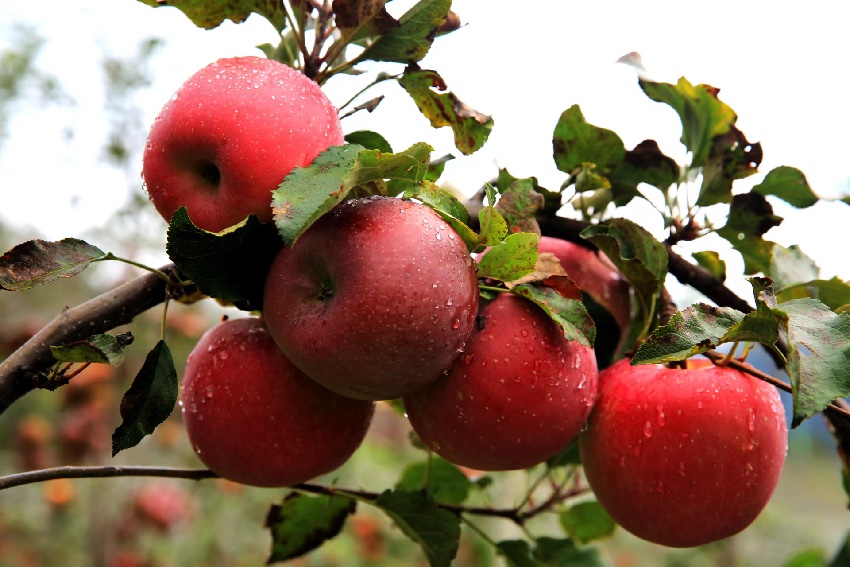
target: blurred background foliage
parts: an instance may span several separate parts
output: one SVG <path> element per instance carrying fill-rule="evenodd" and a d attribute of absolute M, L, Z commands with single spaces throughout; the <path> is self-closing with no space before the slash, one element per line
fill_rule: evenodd
<path fill-rule="evenodd" d="M 281 500 L 285 491 L 251 488 L 220 480 L 195 482 L 164 479 L 122 478 L 116 479 L 58 480 L 0 492 L 0 567 L 58 566 L 83 567 L 257 566 L 266 563 L 271 538 L 262 525 L 270 505 Z M 0 475 L 59 465 L 123 464 L 201 467 L 188 443 L 178 410 L 138 447 L 110 458 L 111 433 L 120 422 L 117 404 L 159 336 L 162 312 L 155 308 L 128 327 L 136 338 L 121 367 L 93 365 L 57 392 L 37 391 L 27 396 L 0 417 Z M 615 566 L 747 566 L 784 565 L 814 557 L 813 566 L 832 554 L 849 523 L 834 444 L 818 418 L 792 432 L 788 462 L 774 499 L 754 525 L 738 536 L 700 549 L 671 550 L 648 544 L 620 530 L 601 544 L 603 556 Z M 165 42 L 152 37 L 142 42 L 133 56 L 122 58 L 102 53 L 102 88 L 109 128 L 102 145 L 101 160 L 123 175 L 133 197 L 94 233 L 69 235 L 108 244 L 111 252 L 134 259 L 161 252 L 165 237 L 164 224 L 147 202 L 138 173 L 147 128 L 138 95 L 151 84 L 155 71 L 151 62 Z M 9 354 L 66 306 L 75 305 L 139 274 L 138 269 L 122 265 L 94 267 L 82 276 L 20 293 L 0 292 L 0 359 Z M 0 53 L 0 153 L 15 141 L 8 126 L 16 115 L 42 112 L 51 107 L 75 105 L 54 76 L 39 67 L 39 53 L 45 40 L 29 27 L 13 26 L 12 48 Z M 316 553 L 291 563 L 305 566 L 428 565 L 422 553 L 377 511 L 361 505 L 340 536 Z M 407 421 L 382 402 L 365 444 L 345 466 L 319 481 L 378 492 L 395 484 L 407 466 L 426 457 L 409 443 Z M 167 334 L 180 376 L 193 343 L 228 310 L 208 300 L 191 306 L 173 305 L 168 309 Z M 522 499 L 534 475 L 517 472 L 492 474 L 493 486 L 469 497 L 482 504 L 510 506 Z M 465 529 L 456 565 L 501 564 L 488 543 Z M 0 246 L 3 250 L 40 235 L 11 228 L 0 223 Z M 517 537 L 516 528 L 505 521 L 482 519 L 479 525 L 498 538 Z M 543 515 L 530 526 L 537 535 L 560 534 L 556 516 Z M 768 356 L 755 364 L 775 373 Z M 63 134 L 73 144 L 75 131 L 71 126 Z M 0 194 L 25 188 L 0 187 Z"/>

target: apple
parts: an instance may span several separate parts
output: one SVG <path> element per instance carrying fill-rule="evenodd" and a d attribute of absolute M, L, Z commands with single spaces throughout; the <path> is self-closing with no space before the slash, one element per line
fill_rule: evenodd
<path fill-rule="evenodd" d="M 240 222 L 252 213 L 265 223 L 272 219 L 272 193 L 295 166 L 306 166 L 329 146 L 343 144 L 343 136 L 338 113 L 317 84 L 301 73 L 279 62 L 259 57 L 224 58 L 203 68 L 188 79 L 165 105 L 151 127 L 143 157 L 142 174 L 148 194 L 158 212 L 168 221 L 180 206 L 185 206 L 194 225 L 216 233 Z"/>
<path fill-rule="evenodd" d="M 608 350 L 615 350 L 623 347 L 631 321 L 631 286 L 604 253 L 587 248 L 575 243 L 554 237 L 542 236 L 539 241 L 538 253 L 552 253 L 557 257 L 568 276 L 596 303 L 609 312 L 620 331 L 619 338 L 613 341 Z M 600 331 L 597 336 L 601 340 L 605 340 L 608 334 Z M 595 316 L 598 326 L 600 323 L 597 313 L 590 313 Z M 597 345 L 597 351 L 607 350 Z"/>
<path fill-rule="evenodd" d="M 191 445 L 201 461 L 221 477 L 244 484 L 268 487 L 293 485 L 334 470 L 348 459 L 364 439 L 374 411 L 374 404 L 337 395 L 305 376 L 279 351 L 260 318 L 228 319 L 216 325 L 203 335 L 189 355 L 182 384 L 181 404 L 183 419 Z"/>
<path fill-rule="evenodd" d="M 579 436 L 579 449 L 587 480 L 601 505 L 621 527 L 644 540 L 670 547 L 694 547 L 734 535 L 750 525 L 767 503 L 777 485 L 787 450 L 787 429 L 782 405 L 775 387 L 740 371 L 707 363 L 695 368 L 679 369 L 658 365 L 633 365 L 625 358 L 600 373 L 599 396 L 584 431 Z"/>
<path fill-rule="evenodd" d="M 434 452 L 456 465 L 486 471 L 507 470 L 531 467 L 553 456 L 575 439 L 590 413 L 597 392 L 597 368 L 593 350 L 574 341 L 566 340 L 561 329 L 543 310 L 527 299 L 505 292 L 481 307 L 479 322 L 462 354 L 446 375 L 403 399 L 412 428 Z"/>
<path fill-rule="evenodd" d="M 284 247 L 273 261 L 267 276 L 264 294 L 264 316 L 272 337 L 287 357 L 307 375 L 337 393 L 360 399 L 377 400 L 398 398 L 428 384 L 448 368 L 461 351 L 474 326 L 478 297 L 477 278 L 474 263 L 461 239 L 439 215 L 425 205 L 395 198 L 374 197 L 345 201 L 318 219 L 291 247 Z"/>

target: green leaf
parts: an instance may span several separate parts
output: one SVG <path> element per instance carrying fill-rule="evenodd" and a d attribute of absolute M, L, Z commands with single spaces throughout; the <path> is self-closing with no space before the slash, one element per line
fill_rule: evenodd
<path fill-rule="evenodd" d="M 220 233 L 212 233 L 196 227 L 192 222 L 185 207 L 181 207 L 174 214 L 169 224 L 166 251 L 183 276 L 190 278 L 202 293 L 232 303 L 240 309 L 248 311 L 261 309 L 265 279 L 269 267 L 282 245 L 273 225 L 259 222 L 253 214 L 247 217 L 245 221 Z"/>
<path fill-rule="evenodd" d="M 574 105 L 562 113 L 556 125 L 553 135 L 553 155 L 557 168 L 566 173 L 571 173 L 578 167 L 585 163 L 593 163 L 601 175 L 606 175 L 623 161 L 625 156 L 625 147 L 622 141 L 616 133 L 610 130 L 591 125 L 587 123 L 578 105 Z"/>
<path fill-rule="evenodd" d="M 338 41 L 349 43 L 366 37 L 383 34 L 400 25 L 385 9 L 386 0 L 361 1 L 357 0 L 335 0 L 332 5 L 334 16 L 334 22 L 343 36 Z"/>
<path fill-rule="evenodd" d="M 850 317 L 847 313 L 837 314 L 815 299 L 798 299 L 784 302 L 780 307 L 788 315 L 787 332 L 789 351 L 786 369 L 790 378 L 793 392 L 793 412 L 792 427 L 796 427 L 804 420 L 821 411 L 835 399 L 850 396 Z"/>
<path fill-rule="evenodd" d="M 682 76 L 676 85 L 656 82 L 641 79 L 639 84 L 650 99 L 670 105 L 679 116 L 682 126 L 681 141 L 692 154 L 690 166 L 694 168 L 701 167 L 709 156 L 714 138 L 727 133 L 737 120 L 737 116 L 731 108 L 717 98 L 718 89 L 707 85 L 693 85 Z"/>
<path fill-rule="evenodd" d="M 634 149 L 626 152 L 623 161 L 610 172 L 609 177 L 617 192 L 622 192 L 622 187 L 629 187 L 636 192 L 638 183 L 646 183 L 664 191 L 679 180 L 680 168 L 676 161 L 662 153 L 655 140 L 643 140 Z"/>
<path fill-rule="evenodd" d="M 804 174 L 796 168 L 785 166 L 780 166 L 770 171 L 762 182 L 752 188 L 752 190 L 763 195 L 773 195 L 797 208 L 806 208 L 818 202 L 818 197 L 811 189 Z"/>
<path fill-rule="evenodd" d="M 782 567 L 825 567 L 827 558 L 825 552 L 819 548 L 809 548 L 796 553 L 784 563 Z"/>
<path fill-rule="evenodd" d="M 505 558 L 509 567 L 543 567 L 543 564 L 535 560 L 531 554 L 532 550 L 528 542 L 524 540 L 506 540 L 496 543 L 496 551 Z"/>
<path fill-rule="evenodd" d="M 60 362 L 89 363 L 104 363 L 116 366 L 123 362 L 124 348 L 132 343 L 134 339 L 130 332 L 117 335 L 101 334 L 91 336 L 87 339 L 60 346 L 51 345 L 50 349 L 55 359 Z"/>
<path fill-rule="evenodd" d="M 286 27 L 285 13 L 281 2 L 274 0 L 170 0 L 166 2 L 159 0 L 138 0 L 144 4 L 154 7 L 172 6 L 182 11 L 196 26 L 206 29 L 212 29 L 217 27 L 225 21 L 229 20 L 237 24 L 245 21 L 251 13 L 257 13 L 264 17 L 272 23 L 279 32 Z"/>
<path fill-rule="evenodd" d="M 575 438 L 570 444 L 555 455 L 547 460 L 546 464 L 548 468 L 556 468 L 581 464 L 581 460 L 578 443 L 578 438 Z"/>
<path fill-rule="evenodd" d="M 826 567 L 844 567 L 850 564 L 850 533 L 848 533 L 834 556 Z"/>
<path fill-rule="evenodd" d="M 418 491 L 388 490 L 380 495 L 375 502 L 376 506 L 384 511 L 407 536 L 421 546 L 427 557 L 431 567 L 448 567 L 458 552 L 460 533 L 460 520 L 458 516 L 438 506 L 427 492 L 423 490 Z"/>
<path fill-rule="evenodd" d="M 533 178 L 515 180 L 508 188 L 501 192 L 501 196 L 495 207 L 507 223 L 508 231 L 512 233 L 525 232 L 540 234 L 540 229 L 535 217 L 536 213 L 544 207 L 544 197 L 534 189 L 535 184 Z"/>
<path fill-rule="evenodd" d="M 434 456 L 430 462 L 424 461 L 412 464 L 405 469 L 395 488 L 404 491 L 414 491 L 425 488 L 435 501 L 454 504 L 460 504 L 465 501 L 473 485 L 466 475 L 456 466 L 441 458 Z"/>
<path fill-rule="evenodd" d="M 120 405 L 120 412 L 123 421 L 112 434 L 112 455 L 136 445 L 171 414 L 178 397 L 178 378 L 170 350 L 164 341 L 160 340 L 148 354 L 142 367 L 122 399 Z"/>
<path fill-rule="evenodd" d="M 818 279 L 820 270 L 813 260 L 804 253 L 796 244 L 786 248 L 775 244 L 772 250 L 769 271 L 769 275 L 773 281 L 776 289 L 781 290 L 790 286 Z"/>
<path fill-rule="evenodd" d="M 726 277 L 726 265 L 717 252 L 713 251 L 699 251 L 692 254 L 694 258 L 700 266 L 708 271 L 720 281 L 724 281 Z"/>
<path fill-rule="evenodd" d="M 470 221 L 468 209 L 449 191 L 439 187 L 427 180 L 423 180 L 405 191 L 404 198 L 409 199 L 414 198 L 433 209 L 447 222 L 470 250 L 476 247 L 479 237 L 468 225 Z M 455 238 L 451 233 L 448 238 Z"/>
<path fill-rule="evenodd" d="M 369 60 L 404 63 L 410 64 L 420 61 L 429 51 L 438 27 L 443 23 L 451 7 L 451 0 L 421 0 L 398 19 L 399 26 L 384 33 L 358 57 L 357 61 Z"/>
<path fill-rule="evenodd" d="M 751 144 L 740 130 L 732 125 L 727 133 L 716 136 L 712 139 L 710 152 L 703 168 L 703 180 L 698 198 L 695 204 L 700 207 L 732 202 L 732 182 L 756 173 L 763 157 L 763 153 L 759 143 Z"/>
<path fill-rule="evenodd" d="M 439 158 L 430 161 L 426 175 L 426 180 L 436 183 L 442 175 L 444 171 L 446 163 L 456 158 L 452 154 L 447 154 Z"/>
<path fill-rule="evenodd" d="M 606 564 L 602 559 L 597 549 L 593 548 L 579 548 L 571 539 L 559 539 L 548 537 L 541 537 L 536 540 L 536 545 L 533 556 L 544 565 L 552 567 L 604 567 Z"/>
<path fill-rule="evenodd" d="M 616 525 L 614 521 L 597 501 L 586 501 L 575 504 L 559 514 L 559 521 L 566 533 L 573 539 L 583 544 L 591 541 L 609 536 L 614 532 Z"/>
<path fill-rule="evenodd" d="M 357 183 L 352 178 L 362 146 L 350 144 L 343 146 L 334 146 L 323 152 L 308 166 L 294 168 L 277 189 L 272 192 L 272 203 L 275 224 L 285 244 L 292 245 L 303 232 L 323 214 L 342 201 Z"/>
<path fill-rule="evenodd" d="M 501 242 L 507 234 L 507 223 L 495 207 L 491 206 L 485 206 L 480 210 L 478 214 L 480 230 L 479 238 L 477 243 L 479 247 L 483 247 L 495 245 Z"/>
<path fill-rule="evenodd" d="M 829 280 L 816 280 L 785 287 L 777 293 L 777 298 L 780 303 L 793 299 L 799 299 L 809 297 L 820 301 L 836 312 L 850 305 L 850 283 L 843 281 L 836 276 Z"/>
<path fill-rule="evenodd" d="M 716 232 L 730 243 L 741 254 L 745 262 L 745 274 L 764 273 L 769 273 L 770 260 L 774 243 L 762 239 L 762 235 L 775 226 L 779 225 L 783 219 L 773 214 L 773 208 L 760 193 L 749 192 L 743 194 L 735 195 L 731 204 L 726 224 Z"/>
<path fill-rule="evenodd" d="M 539 238 L 538 234 L 524 233 L 516 233 L 507 236 L 503 241 L 493 245 L 481 258 L 478 265 L 478 277 L 490 278 L 504 282 L 516 280 L 534 271 L 536 265 L 538 253 L 537 249 Z"/>
<path fill-rule="evenodd" d="M 365 130 L 359 130 L 345 135 L 344 139 L 346 143 L 351 144 L 359 145 L 367 149 L 380 151 L 386 153 L 392 153 L 392 148 L 385 138 L 376 132 Z"/>
<path fill-rule="evenodd" d="M 451 92 L 444 92 L 447 88 L 441 76 L 433 70 L 408 70 L 397 80 L 413 99 L 422 114 L 428 118 L 432 127 L 437 128 L 448 126 L 453 130 L 455 145 L 459 151 L 465 155 L 473 154 L 486 143 L 494 124 L 492 118 L 473 109 L 462 102 Z"/>
<path fill-rule="evenodd" d="M 284 561 L 301 556 L 319 547 L 324 543 L 339 534 L 348 516 L 354 513 L 356 508 L 356 500 L 345 496 L 331 495 L 307 496 L 291 492 L 280 505 L 274 505 L 270 508 L 265 525 L 270 529 L 272 537 L 272 548 L 268 563 Z"/>
<path fill-rule="evenodd" d="M 59 278 L 68 278 L 78 274 L 87 268 L 89 264 L 106 256 L 100 249 L 81 240 L 73 238 L 67 238 L 59 241 L 31 240 L 15 246 L 0 257 L 0 289 L 12 291 L 21 291 L 50 283 Z"/>
<path fill-rule="evenodd" d="M 595 323 L 588 313 L 584 304 L 580 298 L 571 298 L 565 297 L 554 288 L 544 285 L 523 284 L 513 287 L 511 291 L 532 301 L 540 307 L 563 329 L 565 338 L 570 341 L 576 341 L 585 346 L 592 348 L 595 340 L 596 330 Z M 491 250 L 485 257 L 491 254 Z"/>
<path fill-rule="evenodd" d="M 603 224 L 593 225 L 582 231 L 581 236 L 589 240 L 603 251 L 632 285 L 643 309 L 645 318 L 653 316 L 655 298 L 663 286 L 667 274 L 668 256 L 665 246 L 654 238 L 650 233 L 635 223 L 627 219 L 612 219 Z"/>

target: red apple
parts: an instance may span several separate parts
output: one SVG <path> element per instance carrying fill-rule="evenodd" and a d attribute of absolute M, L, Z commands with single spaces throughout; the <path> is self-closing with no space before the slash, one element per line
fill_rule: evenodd
<path fill-rule="evenodd" d="M 268 273 L 264 298 L 264 315 L 271 335 L 284 353 L 306 374 L 335 392 L 356 398 L 376 400 L 397 398 L 420 388 L 449 368 L 472 331 L 478 302 L 477 278 L 474 264 L 462 240 L 445 221 L 426 205 L 394 198 L 374 197 L 344 202 L 320 218 L 290 247 L 285 247 L 274 260 Z"/>
<path fill-rule="evenodd" d="M 593 349 L 565 339 L 561 328 L 536 305 L 520 296 L 504 293 L 482 307 L 480 323 L 448 374 L 403 399 L 412 428 L 436 454 L 458 465 L 480 470 L 505 470 L 527 468 L 554 456 L 574 439 L 585 422 L 595 400 L 597 388 L 597 370 Z"/>
<path fill-rule="evenodd" d="M 260 319 L 238 318 L 219 323 L 202 336 L 189 356 L 182 384 L 182 415 L 192 447 L 204 463 L 221 477 L 245 484 L 260 486 L 286 486 L 302 482 L 335 469 L 345 462 L 362 442 L 374 412 L 374 404 L 337 395 L 305 376 L 277 348 Z"/>
<path fill-rule="evenodd" d="M 585 430 L 579 437 L 581 458 L 588 481 L 600 503 L 620 526 L 644 540 L 671 547 L 693 547 L 729 537 L 749 526 L 765 506 L 777 485 L 787 450 L 787 430 L 782 405 L 775 387 L 737 370 L 710 365 L 692 369 L 675 369 L 660 365 L 631 366 L 626 358 L 600 373 L 599 396 Z"/>
<path fill-rule="evenodd" d="M 167 221 L 180 206 L 185 206 L 193 223 L 206 230 L 217 232 L 240 222 L 251 213 L 264 222 L 272 220 L 271 194 L 295 166 L 306 166 L 329 146 L 343 144 L 343 136 L 337 111 L 315 82 L 284 64 L 260 57 L 234 57 L 220 60 L 203 68 L 187 80 L 164 107 L 151 128 L 143 158 L 143 176 L 148 193 L 155 207 Z"/>
<path fill-rule="evenodd" d="M 557 257 L 568 276 L 598 304 L 607 310 L 613 318 L 620 330 L 619 347 L 622 345 L 631 322 L 631 289 L 629 284 L 608 258 L 601 252 L 594 251 L 574 243 L 554 237 L 541 236 L 537 249 L 541 253 L 552 253 Z"/>

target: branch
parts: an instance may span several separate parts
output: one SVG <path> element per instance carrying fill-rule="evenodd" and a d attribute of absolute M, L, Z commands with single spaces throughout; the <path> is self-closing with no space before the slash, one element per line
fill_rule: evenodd
<path fill-rule="evenodd" d="M 43 386 L 45 372 L 56 362 L 49 346 L 66 344 L 87 338 L 95 334 L 103 333 L 130 322 L 138 315 L 163 302 L 170 288 L 158 274 L 147 273 L 75 307 L 65 309 L 49 323 L 0 364 L 0 414 L 13 403 L 31 390 Z M 171 264 L 159 269 L 177 282 L 175 267 Z"/>

